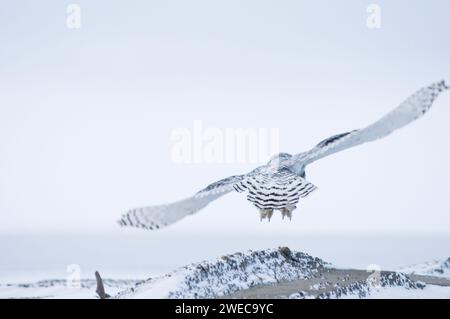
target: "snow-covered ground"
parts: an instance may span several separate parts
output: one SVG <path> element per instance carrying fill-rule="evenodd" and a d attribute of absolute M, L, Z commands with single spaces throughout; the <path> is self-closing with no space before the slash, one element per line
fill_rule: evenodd
<path fill-rule="evenodd" d="M 319 259 L 300 252 L 293 252 L 287 249 L 273 249 L 222 256 L 215 260 L 192 264 L 181 268 L 159 278 L 151 279 L 139 284 L 135 287 L 119 294 L 118 298 L 211 298 L 229 295 L 237 291 L 247 289 L 254 286 L 264 284 L 275 284 L 281 281 L 289 281 L 301 278 L 307 278 L 312 276 L 320 270 L 330 265 Z"/>
<path fill-rule="evenodd" d="M 450 299 L 450 287 L 445 287 L 433 285 L 428 285 L 422 289 L 405 289 L 401 287 L 387 287 L 375 289 L 368 295 L 367 299 L 392 299 L 390 298 L 399 299 Z"/>
<path fill-rule="evenodd" d="M 433 276 L 440 277 L 450 278 L 450 258 L 442 261 L 436 260 L 429 262 L 418 264 L 400 268 L 399 271 L 409 274 L 413 274 Z"/>
<path fill-rule="evenodd" d="M 244 298 L 269 297 L 298 299 L 307 298 L 450 298 L 449 260 L 431 262 L 403 268 L 403 272 L 382 271 L 376 274 L 361 270 L 336 267 L 320 259 L 301 252 L 292 251 L 286 247 L 282 248 L 262 250 L 228 255 L 206 261 L 194 263 L 176 269 L 166 274 L 143 280 L 120 280 L 104 279 L 105 291 L 114 298 L 212 298 L 221 297 Z M 0 284 L 0 298 L 98 298 L 95 292 L 96 284 L 95 279 L 82 279 L 77 288 L 68 286 L 66 280 L 44 280 L 27 284 Z"/>
<path fill-rule="evenodd" d="M 233 232 L 226 234 L 207 233 L 197 232 L 194 237 L 191 233 L 158 232 L 154 233 L 142 232 L 119 228 L 116 232 L 95 234 L 78 232 L 65 234 L 8 234 L 0 233 L 0 284 L 34 282 L 45 279 L 59 278 L 63 279 L 69 276 L 69 265 L 79 265 L 81 278 L 93 278 L 94 272 L 98 269 L 103 277 L 117 279 L 142 279 L 163 275 L 174 269 L 203 260 L 212 260 L 217 257 L 240 251 L 257 250 L 282 246 L 289 246 L 292 250 L 301 251 L 346 268 L 366 269 L 370 265 L 378 265 L 380 269 L 393 270 L 405 266 L 432 260 L 444 260 L 449 257 L 450 235 L 436 235 L 430 236 L 374 234 L 352 234 L 340 233 L 334 234 L 274 233 L 270 228 L 260 233 L 245 233 Z"/>
<path fill-rule="evenodd" d="M 42 298 L 51 299 L 55 298 L 60 299 L 89 299 L 98 298 L 96 291 L 96 281 L 93 279 L 83 279 L 78 282 L 54 279 L 56 280 L 44 280 L 32 283 L 15 284 L 0 284 L 0 298 Z M 114 295 L 134 285 L 141 280 L 115 280 L 107 279 L 103 281 L 105 289 L 109 294 Z"/>

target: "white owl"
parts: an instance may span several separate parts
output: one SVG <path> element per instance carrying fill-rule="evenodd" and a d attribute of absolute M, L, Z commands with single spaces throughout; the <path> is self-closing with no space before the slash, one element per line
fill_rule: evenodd
<path fill-rule="evenodd" d="M 403 127 L 424 115 L 431 107 L 434 101 L 441 92 L 450 88 L 442 81 L 431 85 L 417 91 L 396 108 L 374 123 L 364 128 L 332 136 L 322 141 L 311 150 L 293 155 L 282 153 L 276 155 L 265 165 L 259 167 L 247 174 L 232 176 L 213 183 L 189 198 L 169 204 L 139 208 L 134 209 L 124 214 L 118 224 L 124 226 L 130 226 L 154 230 L 171 224 L 183 218 L 200 210 L 216 199 L 234 190 L 248 194 L 246 198 L 259 209 L 261 219 L 272 217 L 274 210 L 280 210 L 283 217 L 290 217 L 299 200 L 314 191 L 316 187 L 305 179 L 305 167 L 309 164 L 328 155 L 368 142 L 376 140 L 388 135 L 397 129 Z"/>

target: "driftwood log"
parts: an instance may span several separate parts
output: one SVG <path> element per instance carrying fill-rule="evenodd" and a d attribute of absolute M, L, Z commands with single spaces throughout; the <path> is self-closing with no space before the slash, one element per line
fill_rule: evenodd
<path fill-rule="evenodd" d="M 100 299 L 105 299 L 110 298 L 110 294 L 109 296 L 105 291 L 102 278 L 101 277 L 98 271 L 96 271 L 95 274 L 97 286 L 96 291 Z"/>

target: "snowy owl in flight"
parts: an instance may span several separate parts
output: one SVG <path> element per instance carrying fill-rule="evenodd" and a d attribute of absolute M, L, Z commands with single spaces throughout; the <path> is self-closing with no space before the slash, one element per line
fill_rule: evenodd
<path fill-rule="evenodd" d="M 232 191 L 243 192 L 247 194 L 247 199 L 259 209 L 261 220 L 272 217 L 274 210 L 280 210 L 283 218 L 286 216 L 290 218 L 300 198 L 304 198 L 317 188 L 305 179 L 305 167 L 309 164 L 324 157 L 348 148 L 385 137 L 397 129 L 403 127 L 424 115 L 431 107 L 434 101 L 441 92 L 450 88 L 442 81 L 419 90 L 412 95 L 396 108 L 376 122 L 364 128 L 332 136 L 322 141 L 311 150 L 293 155 L 285 153 L 274 155 L 267 164 L 256 168 L 248 174 L 232 176 L 213 183 L 189 198 L 169 204 L 134 209 L 123 215 L 119 222 L 120 226 L 129 226 L 152 230 L 161 228 L 176 222 L 188 215 L 193 214 L 205 207 L 211 202 Z"/>

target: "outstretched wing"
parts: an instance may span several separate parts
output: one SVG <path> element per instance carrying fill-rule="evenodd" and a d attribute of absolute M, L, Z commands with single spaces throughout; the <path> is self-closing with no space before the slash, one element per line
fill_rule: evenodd
<path fill-rule="evenodd" d="M 346 149 L 355 146 L 382 138 L 388 135 L 394 131 L 405 126 L 424 115 L 431 107 L 434 101 L 441 92 L 450 88 L 442 81 L 418 90 L 395 109 L 376 122 L 365 128 L 333 136 L 322 141 L 309 151 L 295 155 L 288 161 L 287 166 L 296 165 L 305 166 L 317 160 L 329 155 Z"/>
<path fill-rule="evenodd" d="M 191 197 L 180 201 L 164 205 L 145 207 L 133 209 L 123 215 L 119 222 L 120 226 L 128 226 L 152 230 L 161 228 L 176 222 L 188 215 L 193 214 L 205 207 L 211 202 L 235 189 L 232 187 L 237 183 L 241 181 L 244 175 L 239 175 L 237 176 L 232 176 L 214 183 L 208 186 Z"/>

